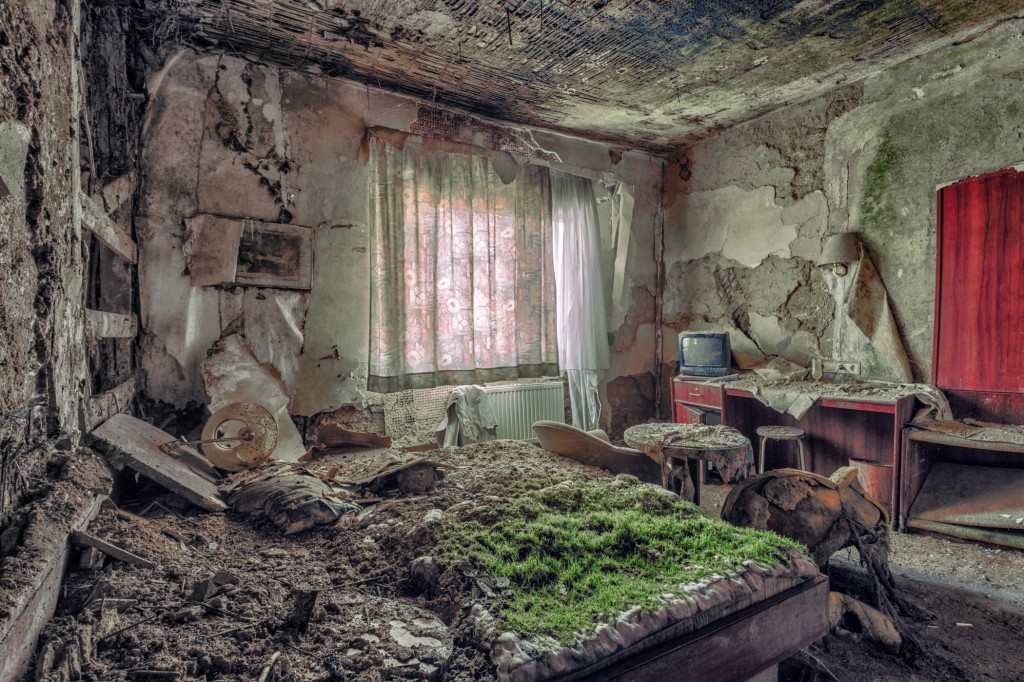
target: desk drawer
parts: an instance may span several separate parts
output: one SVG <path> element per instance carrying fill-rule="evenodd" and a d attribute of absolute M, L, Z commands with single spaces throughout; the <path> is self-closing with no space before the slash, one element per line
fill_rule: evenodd
<path fill-rule="evenodd" d="M 673 379 L 673 401 L 694 405 L 721 409 L 723 402 L 721 386 L 712 386 L 698 382 L 682 381 Z"/>

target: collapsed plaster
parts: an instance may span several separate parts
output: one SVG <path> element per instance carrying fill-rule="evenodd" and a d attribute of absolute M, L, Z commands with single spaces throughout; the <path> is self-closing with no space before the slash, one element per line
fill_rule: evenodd
<path fill-rule="evenodd" d="M 661 302 L 662 323 L 670 334 L 683 329 L 724 328 L 730 330 L 734 348 L 785 357 L 805 365 L 809 356 L 861 361 L 864 378 L 899 379 L 899 375 L 837 306 L 837 281 L 813 265 L 828 234 L 850 231 L 860 236 L 884 283 L 915 380 L 929 379 L 934 306 L 935 230 L 935 193 L 937 186 L 968 176 L 1010 166 L 1024 158 L 1024 138 L 1019 121 L 1024 102 L 1019 76 L 1024 67 L 1023 20 L 1011 20 L 968 43 L 937 50 L 800 105 L 778 110 L 680 151 L 666 170 L 666 279 Z M 671 362 L 677 349 L 674 342 L 664 343 L 662 360 Z M 742 219 L 745 229 L 734 231 Z"/>
<path fill-rule="evenodd" d="M 603 262 L 614 270 L 604 277 L 609 296 L 608 314 L 617 338 L 604 384 L 623 374 L 652 374 L 655 359 L 653 333 L 637 334 L 636 327 L 645 323 L 653 332 L 654 266 L 654 229 L 660 198 L 661 161 L 644 153 L 619 149 L 543 131 L 507 129 L 463 115 L 438 116 L 437 110 L 411 100 L 346 82 L 259 64 L 241 57 L 183 52 L 176 54 L 150 82 L 151 105 L 146 122 L 141 168 L 142 188 L 137 219 L 140 255 L 139 274 L 143 334 L 140 359 L 148 396 L 175 408 L 206 403 L 200 368 L 210 349 L 221 338 L 239 333 L 259 363 L 274 370 L 285 386 L 291 416 L 310 417 L 352 405 L 369 410 L 381 400 L 366 390 L 369 337 L 369 262 L 366 194 L 368 170 L 359 157 L 366 127 L 382 125 L 462 142 L 492 145 L 491 156 L 511 173 L 529 159 L 599 181 Z M 216 225 L 254 224 L 253 220 L 310 227 L 313 257 L 308 295 L 273 286 L 232 286 L 229 280 L 230 248 L 224 254 L 199 247 L 201 231 L 222 232 Z M 622 218 L 622 209 L 635 209 L 629 219 Z"/>

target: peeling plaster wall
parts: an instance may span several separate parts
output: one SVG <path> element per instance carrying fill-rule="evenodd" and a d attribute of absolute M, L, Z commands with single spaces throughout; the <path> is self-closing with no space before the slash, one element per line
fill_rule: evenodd
<path fill-rule="evenodd" d="M 261 361 L 275 366 L 289 390 L 292 415 L 310 416 L 344 407 L 380 405 L 381 397 L 366 392 L 369 327 L 369 266 L 366 190 L 368 170 L 357 158 L 366 127 L 375 125 L 408 132 L 418 126 L 422 103 L 345 81 L 259 64 L 239 57 L 187 52 L 177 53 L 149 83 L 151 101 L 143 134 L 142 187 L 136 219 L 140 251 L 141 361 L 148 396 L 176 407 L 206 402 L 200 369 L 208 350 L 222 336 L 237 332 L 245 336 Z M 610 329 L 615 330 L 611 366 L 601 386 L 622 376 L 640 375 L 653 390 L 654 367 L 655 226 L 659 218 L 663 162 L 645 153 L 623 150 L 539 130 L 526 131 L 530 143 L 545 151 L 545 164 L 600 180 L 633 185 L 636 209 L 628 235 L 604 229 L 605 263 L 621 265 L 619 301 L 611 295 L 614 278 L 607 272 Z M 311 290 L 304 296 L 267 287 L 245 297 L 263 302 L 260 307 L 239 305 L 240 287 L 194 287 L 181 249 L 186 235 L 185 219 L 201 214 L 289 223 L 313 229 L 314 258 Z M 612 389 L 604 419 L 635 423 L 652 415 Z M 299 332 L 282 339 L 258 319 L 261 309 L 288 311 L 289 328 Z M 483 144 L 489 139 L 486 124 L 454 130 L 455 140 Z M 603 215 L 609 214 L 607 200 L 601 206 Z"/>
<path fill-rule="evenodd" d="M 0 248 L 4 288 L 0 303 L 0 464 L 3 486 L 0 490 L 0 516 L 12 502 L 13 485 L 24 467 L 25 448 L 49 437 L 73 434 L 78 430 L 79 404 L 85 378 L 82 248 L 78 201 L 79 164 L 77 131 L 80 105 L 77 60 L 78 3 L 15 3 L 13 10 L 0 12 Z"/>
<path fill-rule="evenodd" d="M 834 275 L 813 267 L 826 234 L 849 231 L 859 234 L 885 283 L 916 379 L 929 379 L 934 307 L 936 187 L 964 177 L 1013 165 L 1024 161 L 1024 87 L 1024 20 L 1007 22 L 970 42 L 919 57 L 807 103 L 779 110 L 680 152 L 666 170 L 666 276 L 662 304 L 666 335 L 687 328 L 725 327 L 733 331 L 734 347 L 752 354 L 782 355 L 803 363 L 814 355 L 862 361 L 866 377 L 888 378 L 889 373 L 863 335 L 847 319 L 836 320 Z M 666 338 L 662 359 L 670 363 L 675 358 L 676 342 Z"/>

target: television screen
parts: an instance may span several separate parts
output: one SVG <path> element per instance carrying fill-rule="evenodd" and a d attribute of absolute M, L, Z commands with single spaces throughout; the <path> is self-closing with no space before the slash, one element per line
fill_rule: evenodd
<path fill-rule="evenodd" d="M 724 376 L 730 372 L 731 364 L 731 357 L 728 333 L 723 332 L 681 332 L 679 336 L 679 362 L 681 374 L 695 376 Z"/>

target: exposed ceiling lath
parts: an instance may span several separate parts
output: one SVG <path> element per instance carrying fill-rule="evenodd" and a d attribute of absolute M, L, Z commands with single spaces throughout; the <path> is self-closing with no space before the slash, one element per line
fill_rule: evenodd
<path fill-rule="evenodd" d="M 326 73 L 412 94 L 441 106 L 457 107 L 503 120 L 541 126 L 656 150 L 692 141 L 712 131 L 866 75 L 884 64 L 952 39 L 954 33 L 998 18 L 1018 8 L 1017 0 L 963 0 L 954 7 L 936 0 L 810 1 L 665 0 L 513 0 L 485 5 L 474 0 L 359 0 L 343 4 L 335 0 L 194 0 L 176 5 L 194 39 L 248 53 L 279 64 L 300 67 L 317 66 Z"/>

